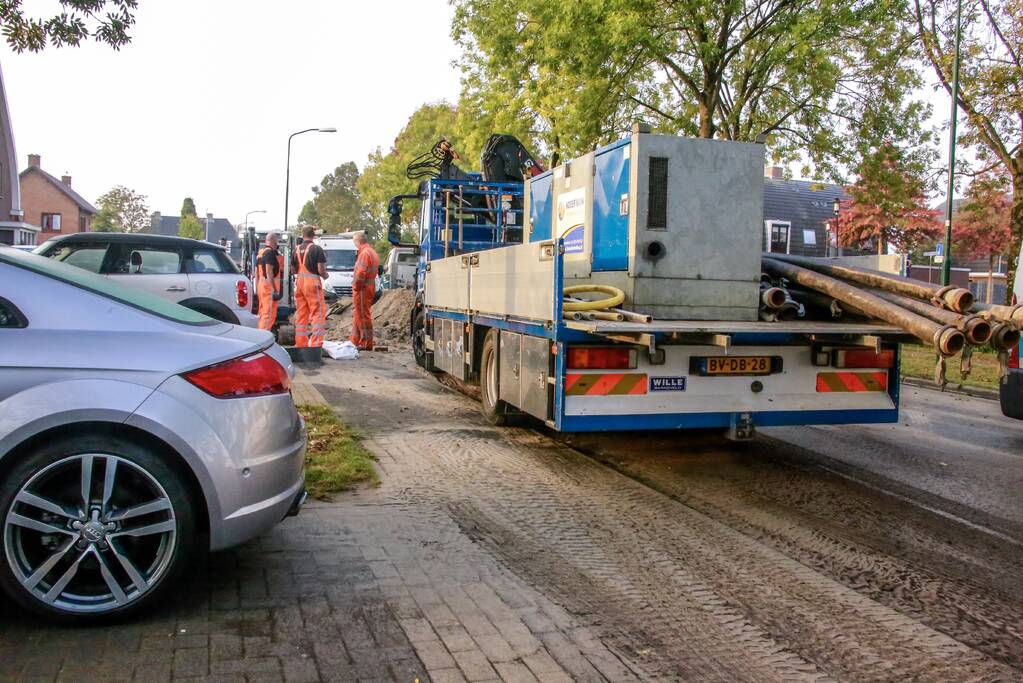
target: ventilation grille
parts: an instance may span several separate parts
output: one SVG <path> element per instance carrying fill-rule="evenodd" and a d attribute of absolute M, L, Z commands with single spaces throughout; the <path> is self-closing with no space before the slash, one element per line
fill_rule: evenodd
<path fill-rule="evenodd" d="M 650 157 L 649 162 L 647 229 L 667 229 L 667 199 L 668 177 L 668 158 L 660 157 Z"/>

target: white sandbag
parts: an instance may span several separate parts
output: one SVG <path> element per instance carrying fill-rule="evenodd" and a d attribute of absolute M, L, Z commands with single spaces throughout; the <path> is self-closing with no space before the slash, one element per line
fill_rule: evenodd
<path fill-rule="evenodd" d="M 323 351 L 331 358 L 337 360 L 349 360 L 358 359 L 360 355 L 356 346 L 350 341 L 337 342 L 333 341 L 323 341 Z"/>

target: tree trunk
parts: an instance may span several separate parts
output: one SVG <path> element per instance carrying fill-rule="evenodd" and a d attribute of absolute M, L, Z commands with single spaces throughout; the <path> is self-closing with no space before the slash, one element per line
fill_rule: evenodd
<path fill-rule="evenodd" d="M 707 103 L 706 95 L 699 98 L 699 118 L 700 122 L 699 131 L 699 137 L 709 139 L 714 137 L 715 131 L 713 121 L 713 112 Z"/>
<path fill-rule="evenodd" d="M 989 255 L 989 263 L 987 283 L 987 291 L 985 299 L 985 302 L 990 304 L 993 303 L 993 287 L 994 279 L 993 275 L 994 261 L 994 255 Z"/>
<path fill-rule="evenodd" d="M 1012 175 L 1013 193 L 1010 214 L 1010 241 L 1006 279 L 1007 284 L 1005 302 L 1008 306 L 1011 302 L 1017 269 L 1020 265 L 1019 260 L 1021 245 L 1023 241 L 1023 156 L 1018 156 L 1012 169 Z"/>

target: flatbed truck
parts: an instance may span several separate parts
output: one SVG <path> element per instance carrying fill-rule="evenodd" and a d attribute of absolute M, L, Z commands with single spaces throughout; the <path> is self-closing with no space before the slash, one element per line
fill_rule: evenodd
<path fill-rule="evenodd" d="M 418 192 L 392 199 L 390 241 L 398 243 L 402 199 L 420 199 L 416 302 L 409 321 L 417 364 L 479 386 L 483 413 L 498 425 L 517 415 L 530 415 L 553 429 L 566 432 L 719 428 L 738 439 L 751 437 L 756 426 L 897 422 L 899 395 L 898 343 L 907 337 L 899 328 L 871 321 L 813 321 L 765 322 L 758 319 L 762 233 L 763 146 L 653 135 L 638 127 L 630 137 L 551 170 L 524 174 L 523 183 L 446 169 L 420 184 Z M 631 320 L 605 320 L 564 314 L 566 285 L 605 284 L 624 290 Z"/>

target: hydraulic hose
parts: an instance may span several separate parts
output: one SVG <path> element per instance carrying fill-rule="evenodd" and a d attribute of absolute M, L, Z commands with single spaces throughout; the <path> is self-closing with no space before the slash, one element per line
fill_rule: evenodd
<path fill-rule="evenodd" d="M 563 310 L 567 312 L 582 311 L 593 311 L 617 307 L 623 303 L 625 298 L 624 292 L 616 287 L 605 285 L 577 285 L 564 288 L 563 293 L 566 297 L 577 294 L 594 292 L 609 295 L 607 298 L 589 301 L 567 300 L 563 302 Z"/>

